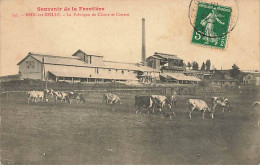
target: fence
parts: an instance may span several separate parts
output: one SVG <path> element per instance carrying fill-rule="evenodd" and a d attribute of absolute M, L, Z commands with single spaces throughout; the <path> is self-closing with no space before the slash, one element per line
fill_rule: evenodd
<path fill-rule="evenodd" d="M 132 88 L 114 89 L 116 88 L 108 89 L 103 89 L 85 90 L 74 90 L 75 92 L 86 93 L 84 94 L 93 93 L 138 93 L 138 94 L 142 93 L 159 94 L 164 94 L 162 95 L 169 94 L 177 94 L 182 95 L 191 94 L 195 94 L 196 92 L 196 90 L 195 89 L 181 88 L 164 88 L 159 87 L 155 88 Z M 28 91 L 7 91 L 3 92 L 0 92 L 0 96 L 5 97 L 17 96 L 22 97 L 26 95 Z M 68 92 L 71 90 L 61 90 L 64 92 Z"/>
<path fill-rule="evenodd" d="M 187 95 L 213 95 L 218 96 L 228 94 L 249 94 L 260 91 L 255 88 L 249 88 L 239 89 L 237 88 L 231 89 L 211 87 L 198 87 L 176 86 L 172 87 L 166 86 L 144 87 L 101 87 L 103 88 L 93 86 L 88 88 L 80 89 L 67 87 L 57 89 L 57 91 L 61 91 L 66 92 L 73 91 L 82 93 L 86 94 L 91 93 L 125 93 L 146 94 L 160 94 L 164 95 L 168 94 Z M 25 88 L 18 88 L 21 90 L 5 91 L 0 92 L 0 96 L 2 97 L 19 96 L 19 97 L 26 96 L 29 87 Z M 36 88 L 30 90 L 44 90 L 41 88 L 34 89 Z"/>

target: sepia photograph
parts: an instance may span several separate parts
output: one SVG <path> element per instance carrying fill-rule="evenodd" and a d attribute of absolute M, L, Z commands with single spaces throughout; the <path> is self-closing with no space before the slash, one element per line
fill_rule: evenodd
<path fill-rule="evenodd" d="M 254 0 L 73 0 L 0 0 L 0 7 L 0 165 L 7 165 L 260 165 L 260 21 L 260 0 Z"/>

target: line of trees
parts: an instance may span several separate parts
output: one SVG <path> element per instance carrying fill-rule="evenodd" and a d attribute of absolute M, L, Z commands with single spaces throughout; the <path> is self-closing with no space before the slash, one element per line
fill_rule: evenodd
<path fill-rule="evenodd" d="M 198 62 L 194 61 L 190 63 L 189 61 L 187 64 L 187 66 L 190 70 L 192 67 L 192 70 L 199 70 L 200 69 L 202 71 L 209 71 L 211 66 L 211 62 L 208 58 L 208 61 L 207 59 L 205 64 L 204 61 L 199 69 L 199 65 Z"/>
<path fill-rule="evenodd" d="M 190 62 L 192 63 L 188 62 L 187 64 L 187 67 L 190 69 L 194 70 L 209 71 L 211 66 L 211 62 L 208 58 L 205 63 L 203 62 L 200 68 L 199 65 L 196 61 Z M 229 71 L 229 73 L 231 77 L 235 77 L 240 74 L 240 68 L 235 64 L 234 63 L 232 67 Z M 213 65 L 212 64 L 212 69 L 215 70 L 216 70 L 215 66 Z"/>

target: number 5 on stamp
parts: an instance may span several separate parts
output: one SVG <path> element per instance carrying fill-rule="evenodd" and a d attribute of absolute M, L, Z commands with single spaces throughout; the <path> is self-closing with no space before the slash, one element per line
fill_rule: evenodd
<path fill-rule="evenodd" d="M 197 44 L 204 45 L 212 47 L 220 48 L 221 49 L 225 49 L 230 20 L 231 13 L 232 11 L 231 7 L 222 6 L 214 4 L 199 2 L 198 5 L 197 12 L 194 25 L 194 29 L 192 37 L 192 43 Z"/>

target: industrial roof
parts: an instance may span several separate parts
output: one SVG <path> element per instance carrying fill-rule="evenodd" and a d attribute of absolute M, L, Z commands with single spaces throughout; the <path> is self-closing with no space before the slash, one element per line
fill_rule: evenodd
<path fill-rule="evenodd" d="M 181 58 L 177 57 L 177 55 L 168 54 L 155 52 L 153 56 L 150 57 L 152 57 L 160 59 L 170 59 L 183 60 Z"/>
<path fill-rule="evenodd" d="M 251 73 L 246 75 L 243 77 L 250 75 L 254 75 L 256 77 L 260 77 L 260 73 Z"/>
<path fill-rule="evenodd" d="M 212 76 L 211 80 L 216 81 L 237 81 L 237 80 L 226 74 L 216 73 Z"/>
<path fill-rule="evenodd" d="M 85 67 L 102 68 L 112 69 L 131 70 L 139 71 L 152 72 L 159 72 L 159 71 L 147 66 L 140 66 L 136 64 L 132 63 L 115 62 L 109 61 L 103 61 L 103 65 L 94 65 L 88 64 L 77 57 L 67 57 L 57 56 L 45 55 L 33 53 L 29 53 L 27 57 L 26 57 L 18 63 L 18 65 L 22 62 L 28 57 L 30 56 L 42 63 L 44 62 L 46 64 L 62 65 L 75 66 Z"/>
<path fill-rule="evenodd" d="M 168 77 L 173 78 L 177 80 L 190 81 L 201 81 L 200 79 L 193 76 L 189 76 L 185 75 L 182 73 L 164 73 L 160 75 L 167 78 Z"/>
<path fill-rule="evenodd" d="M 106 79 L 123 80 L 138 80 L 137 78 L 126 74 L 122 75 L 116 74 L 105 75 L 99 74 L 91 74 L 90 76 L 89 72 L 80 70 L 73 67 L 67 67 L 65 71 L 53 70 L 49 71 L 49 72 L 58 77 L 66 77 L 83 78 L 89 78 L 102 79 Z"/>
<path fill-rule="evenodd" d="M 78 50 L 71 56 L 75 56 L 79 53 L 84 53 L 82 54 L 93 56 L 102 57 L 104 57 L 100 55 L 102 54 L 95 52 L 91 51 L 92 54 L 86 54 L 88 53 L 81 51 L 83 50 L 78 49 L 80 50 Z M 93 55 L 93 53 L 94 53 L 94 54 Z"/>

